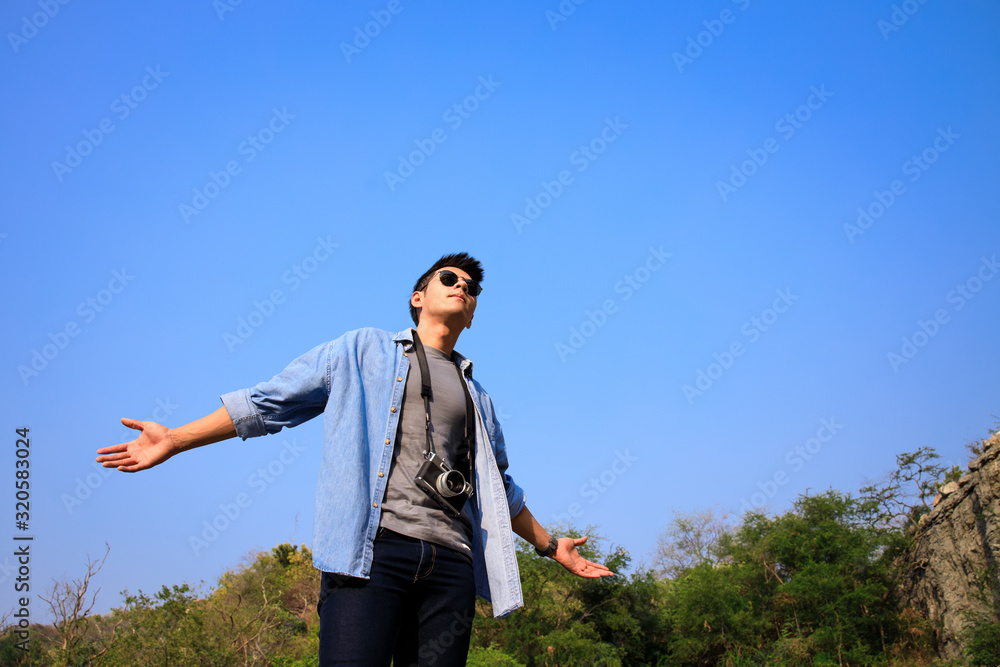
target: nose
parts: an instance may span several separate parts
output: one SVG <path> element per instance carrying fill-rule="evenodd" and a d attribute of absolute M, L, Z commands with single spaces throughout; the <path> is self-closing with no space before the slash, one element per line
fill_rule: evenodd
<path fill-rule="evenodd" d="M 456 276 L 456 281 L 451 287 L 459 286 L 467 294 L 468 292 L 468 286 L 467 279 L 460 276 Z"/>

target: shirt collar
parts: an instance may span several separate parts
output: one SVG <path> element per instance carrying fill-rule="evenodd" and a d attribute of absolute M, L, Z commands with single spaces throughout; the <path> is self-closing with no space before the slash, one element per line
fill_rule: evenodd
<path fill-rule="evenodd" d="M 413 346 L 413 337 L 412 332 L 415 330 L 411 327 L 398 332 L 393 339 L 395 343 L 408 343 L 408 346 L 404 346 L 404 350 L 409 351 Z M 473 362 L 457 351 L 456 349 L 453 354 L 463 373 L 468 377 L 472 378 L 472 372 Z"/>

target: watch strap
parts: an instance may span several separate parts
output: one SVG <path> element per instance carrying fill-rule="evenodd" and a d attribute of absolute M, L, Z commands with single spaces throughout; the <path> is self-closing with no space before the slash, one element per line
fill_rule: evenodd
<path fill-rule="evenodd" d="M 541 549 L 535 548 L 537 555 L 544 557 L 548 557 L 552 555 L 557 549 L 558 545 L 558 541 L 554 536 L 550 536 L 550 540 L 547 547 L 545 549 Z"/>

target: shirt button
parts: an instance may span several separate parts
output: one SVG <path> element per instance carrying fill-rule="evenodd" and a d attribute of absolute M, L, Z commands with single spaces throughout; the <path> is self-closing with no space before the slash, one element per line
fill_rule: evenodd
<path fill-rule="evenodd" d="M 387 439 L 383 442 L 387 445 L 390 444 L 390 440 L 388 439 Z"/>
<path fill-rule="evenodd" d="M 380 471 L 378 474 L 379 477 L 383 477 L 384 476 L 384 472 Z"/>
<path fill-rule="evenodd" d="M 390 411 L 393 413 L 395 413 L 397 411 L 396 407 L 392 407 Z"/>
<path fill-rule="evenodd" d="M 401 377 L 397 377 L 397 382 L 401 382 L 402 380 L 402 378 Z"/>
<path fill-rule="evenodd" d="M 378 503 L 377 502 L 373 502 L 373 507 L 376 508 L 378 507 Z"/>

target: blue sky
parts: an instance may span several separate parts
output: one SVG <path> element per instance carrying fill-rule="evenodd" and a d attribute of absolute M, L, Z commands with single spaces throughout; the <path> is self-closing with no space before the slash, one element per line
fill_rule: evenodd
<path fill-rule="evenodd" d="M 1000 302 L 996 110 L 1000 101 L 1000 8 L 986 0 L 882 2 L 853 6 L 751 0 L 622 5 L 595 0 L 439 7 L 417 2 L 265 3 L 204 0 L 122 6 L 16 0 L 0 10 L 5 38 L 0 266 L 8 315 L 0 349 L 8 448 L 4 487 L 14 486 L 16 427 L 30 427 L 32 594 L 83 572 L 85 560 L 111 546 L 96 610 L 121 604 L 120 591 L 215 579 L 249 552 L 285 541 L 312 544 L 313 499 L 322 443 L 318 421 L 262 439 L 228 441 L 181 455 L 135 476 L 96 470 L 95 449 L 131 439 L 121 416 L 179 426 L 219 408 L 219 395 L 269 378 L 311 347 L 358 327 L 405 328 L 410 285 L 442 253 L 466 250 L 482 260 L 487 274 L 474 325 L 458 342 L 500 410 L 514 477 L 526 490 L 529 508 L 545 524 L 570 516 L 647 563 L 672 512 L 711 508 L 736 515 L 751 504 L 781 511 L 804 491 L 853 490 L 893 468 L 895 454 L 934 445 L 947 463 L 965 463 L 964 443 L 986 436 L 1000 413 L 996 335 Z M 0 601 L 14 604 L 13 558 L 0 559 Z M 199 550 L 190 543 L 212 522 L 228 525 Z M 218 520 L 242 493 L 251 500 L 232 521 Z M 6 534 L 16 536 L 12 490 Z M 35 621 L 48 619 L 35 597 Z"/>

